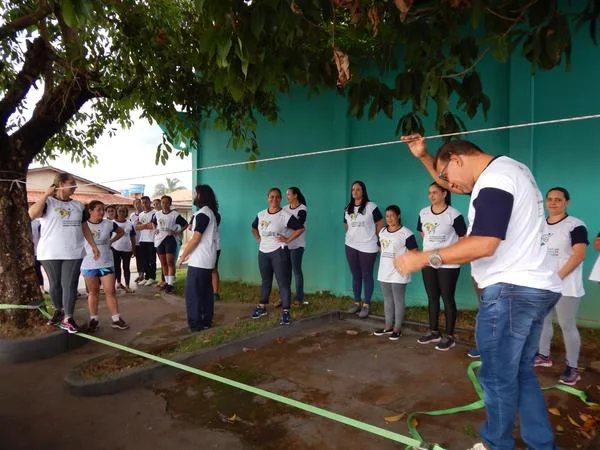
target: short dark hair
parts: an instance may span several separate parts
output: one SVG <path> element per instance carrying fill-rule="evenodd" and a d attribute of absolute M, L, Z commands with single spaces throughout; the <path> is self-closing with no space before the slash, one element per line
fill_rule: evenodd
<path fill-rule="evenodd" d="M 386 213 L 387 211 L 391 211 L 397 215 L 398 216 L 398 220 L 400 224 L 402 223 L 401 218 L 401 211 L 400 207 L 394 204 L 390 205 L 385 209 Z"/>
<path fill-rule="evenodd" d="M 277 187 L 271 187 L 267 192 L 267 196 L 272 192 L 274 191 L 278 193 L 281 199 L 282 195 L 281 190 Z"/>
<path fill-rule="evenodd" d="M 171 197 L 167 195 L 163 195 L 160 199 L 162 202 L 162 199 L 166 199 L 165 198 L 169 200 L 169 203 L 171 206 L 172 202 L 172 197 Z"/>
<path fill-rule="evenodd" d="M 87 206 L 89 212 L 93 211 L 97 206 L 102 205 L 104 206 L 104 204 L 102 201 L 96 200 L 92 200 Z"/>
<path fill-rule="evenodd" d="M 566 188 L 560 187 L 555 187 L 551 188 L 547 191 L 546 196 L 547 197 L 550 192 L 553 191 L 557 191 L 562 192 L 566 200 L 566 201 L 570 201 L 570 196 L 569 192 Z"/>
<path fill-rule="evenodd" d="M 117 207 L 114 205 L 106 205 L 105 208 L 106 210 L 111 209 L 115 209 L 116 212 Z"/>
<path fill-rule="evenodd" d="M 141 201 L 146 200 L 151 201 L 149 196 L 142 196 L 140 199 Z"/>
<path fill-rule="evenodd" d="M 484 153 L 482 149 L 472 142 L 465 140 L 452 140 L 445 143 L 438 149 L 434 162 L 434 167 L 437 171 L 437 166 L 439 161 L 447 162 L 450 158 L 451 155 L 470 155 L 480 153 Z"/>

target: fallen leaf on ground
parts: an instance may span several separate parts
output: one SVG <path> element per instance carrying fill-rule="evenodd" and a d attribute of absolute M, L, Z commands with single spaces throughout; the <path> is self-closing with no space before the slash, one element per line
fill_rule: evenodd
<path fill-rule="evenodd" d="M 231 423 L 235 423 L 238 419 L 238 416 L 235 414 L 234 414 L 230 417 L 226 417 L 225 420 Z"/>
<path fill-rule="evenodd" d="M 416 418 L 412 418 L 410 424 L 411 422 L 411 426 L 416 429 L 419 425 L 419 423 L 417 419 Z"/>
<path fill-rule="evenodd" d="M 548 408 L 548 412 L 553 415 L 557 416 L 561 416 L 561 414 L 558 408 L 552 407 L 550 408 Z"/>
<path fill-rule="evenodd" d="M 354 336 L 354 335 L 358 335 L 359 334 L 358 331 L 354 330 L 346 330 L 346 334 Z"/>
<path fill-rule="evenodd" d="M 583 413 L 582 412 L 579 416 L 580 419 L 584 422 L 595 421 L 593 417 L 587 414 Z"/>
<path fill-rule="evenodd" d="M 586 439 L 591 440 L 593 436 L 592 436 L 584 431 L 585 430 L 578 430 L 578 433 L 585 437 Z"/>
<path fill-rule="evenodd" d="M 245 352 L 252 352 L 257 350 L 254 348 L 247 347 L 243 347 L 242 351 Z"/>
<path fill-rule="evenodd" d="M 278 344 L 281 344 L 285 342 L 285 338 L 281 337 L 278 337 L 273 340 Z"/>
<path fill-rule="evenodd" d="M 581 428 L 581 425 L 574 420 L 569 414 L 567 417 L 570 423 L 577 427 L 577 428 Z"/>
<path fill-rule="evenodd" d="M 558 432 L 562 432 L 564 431 L 564 427 L 560 426 L 562 425 L 557 425 L 556 427 L 556 431 Z"/>
<path fill-rule="evenodd" d="M 404 418 L 404 416 L 407 414 L 403 412 L 404 413 L 402 413 L 398 415 L 384 417 L 384 420 L 387 422 L 397 422 Z"/>
<path fill-rule="evenodd" d="M 596 411 L 600 411 L 600 405 L 590 405 L 592 406 L 588 406 L 588 409 Z"/>

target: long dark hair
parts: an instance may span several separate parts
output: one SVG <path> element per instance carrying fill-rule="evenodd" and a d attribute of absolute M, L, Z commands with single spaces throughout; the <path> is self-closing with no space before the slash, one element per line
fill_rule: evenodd
<path fill-rule="evenodd" d="M 430 187 L 432 186 L 436 186 L 439 190 L 446 193 L 445 201 L 446 205 L 451 206 L 451 192 L 436 182 L 432 182 L 430 185 Z"/>
<path fill-rule="evenodd" d="M 570 195 L 569 191 L 565 188 L 561 187 L 554 187 L 552 188 L 551 188 L 547 191 L 546 196 L 547 197 L 550 192 L 553 191 L 558 191 L 562 193 L 563 193 L 564 196 L 566 201 L 570 201 Z"/>
<path fill-rule="evenodd" d="M 292 186 L 294 187 L 289 187 L 288 190 L 292 191 L 297 197 L 298 202 L 303 205 L 306 206 L 308 205 L 304 196 L 298 187 Z"/>
<path fill-rule="evenodd" d="M 352 187 L 356 184 L 360 185 L 362 189 L 363 195 L 361 203 L 358 212 L 363 215 L 366 205 L 369 201 L 366 185 L 361 180 L 355 180 L 351 185 L 350 195 L 350 199 L 347 205 L 346 210 L 348 214 L 352 214 L 354 211 L 354 200 L 352 197 Z"/>
<path fill-rule="evenodd" d="M 213 190 L 209 185 L 205 184 L 199 184 L 195 188 L 196 195 L 194 199 L 194 205 L 200 209 L 205 206 L 208 206 L 213 212 L 216 216 L 218 213 L 218 202 L 216 198 L 215 194 Z"/>

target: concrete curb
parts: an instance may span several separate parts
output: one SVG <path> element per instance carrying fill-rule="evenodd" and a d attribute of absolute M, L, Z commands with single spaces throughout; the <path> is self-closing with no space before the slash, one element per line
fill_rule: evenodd
<path fill-rule="evenodd" d="M 0 363 L 20 363 L 50 358 L 75 349 L 80 347 L 89 341 L 74 334 L 70 334 L 64 331 L 60 330 L 40 336 L 12 339 L 0 339 Z"/>
<path fill-rule="evenodd" d="M 110 395 L 151 382 L 155 382 L 173 374 L 179 369 L 156 363 L 142 366 L 121 373 L 98 379 L 83 379 L 80 374 L 82 368 L 91 364 L 95 361 L 105 358 L 106 354 L 82 363 L 70 369 L 65 376 L 64 380 L 69 390 L 73 395 L 82 396 L 89 396 Z M 198 365 L 228 357 L 240 352 L 245 347 L 255 348 L 269 344 L 276 338 L 293 336 L 294 334 L 336 321 L 340 318 L 340 313 L 334 312 L 295 321 L 291 326 L 280 326 L 227 343 L 211 348 L 201 349 L 195 352 L 183 354 L 171 360 L 188 365 Z"/>

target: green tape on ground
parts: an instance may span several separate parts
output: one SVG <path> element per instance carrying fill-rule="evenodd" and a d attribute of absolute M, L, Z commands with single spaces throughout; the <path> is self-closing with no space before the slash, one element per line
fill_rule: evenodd
<path fill-rule="evenodd" d="M 76 333 L 80 337 L 123 351 L 166 365 L 242 390 L 252 393 L 304 411 L 356 428 L 405 445 L 409 448 L 420 450 L 444 450 L 444 448 L 436 444 L 426 444 L 420 440 L 416 439 L 375 426 L 317 407 L 239 382 L 192 367 L 135 349 L 84 333 Z M 35 308 L 25 305 L 0 305 L 0 309 L 39 309 L 42 313 L 46 312 L 39 308 Z"/>

